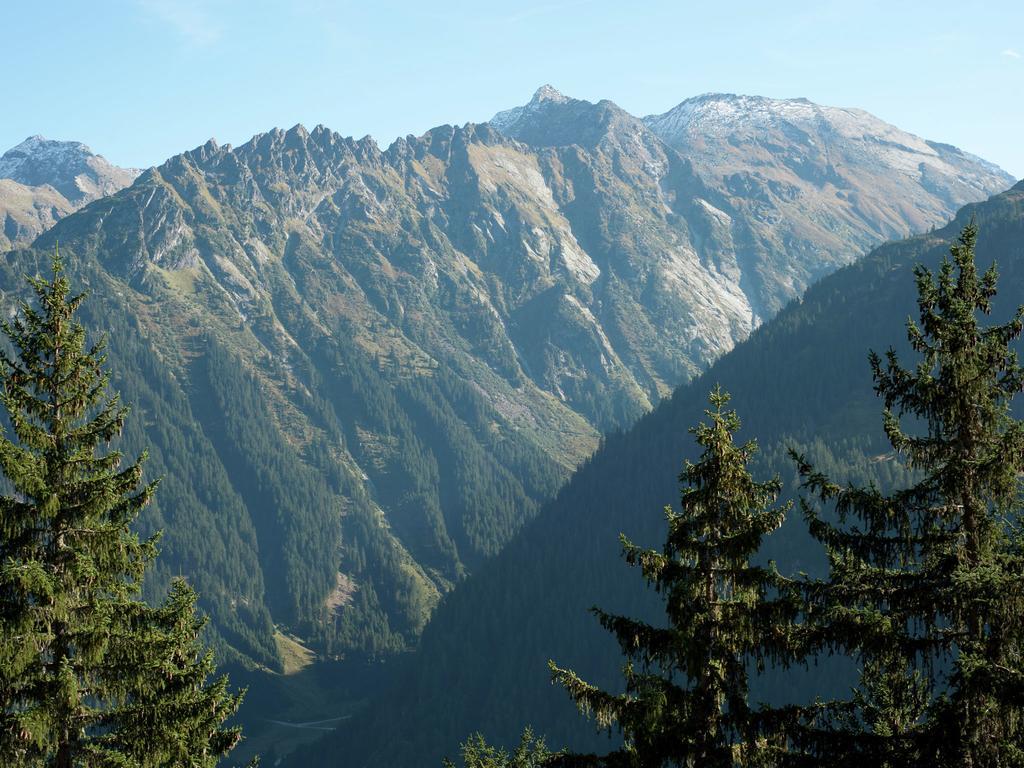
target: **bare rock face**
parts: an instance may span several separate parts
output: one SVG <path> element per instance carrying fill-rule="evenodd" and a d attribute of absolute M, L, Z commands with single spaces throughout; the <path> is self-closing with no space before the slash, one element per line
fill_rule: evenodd
<path fill-rule="evenodd" d="M 113 165 L 81 143 L 48 140 L 34 135 L 0 156 L 0 250 L 27 245 L 58 220 L 94 200 L 118 191 L 129 185 L 139 174 L 138 170 L 121 168 Z"/>

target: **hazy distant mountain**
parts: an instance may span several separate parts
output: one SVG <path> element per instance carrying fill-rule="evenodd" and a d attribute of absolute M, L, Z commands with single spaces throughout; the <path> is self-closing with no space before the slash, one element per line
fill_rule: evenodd
<path fill-rule="evenodd" d="M 927 141 L 897 128 L 862 110 L 821 106 L 804 99 L 783 100 L 725 94 L 707 94 L 686 100 L 665 114 L 645 117 L 643 122 L 662 139 L 690 159 L 703 180 L 726 199 L 729 207 L 750 222 L 758 240 L 792 260 L 797 254 L 851 249 L 858 254 L 883 240 L 903 237 L 943 225 L 958 207 L 1011 187 L 1015 179 L 997 166 L 950 145 Z"/>
<path fill-rule="evenodd" d="M 0 156 L 0 250 L 27 245 L 59 219 L 92 201 L 128 186 L 139 174 L 138 170 L 121 168 L 113 165 L 81 143 L 48 140 L 34 135 Z"/>
<path fill-rule="evenodd" d="M 37 135 L 29 138 L 0 156 L 0 178 L 7 178 L 28 186 L 50 185 L 73 204 L 82 205 L 90 201 L 117 191 L 129 185 L 141 172 L 137 169 L 128 169 L 114 166 L 101 156 L 93 153 L 88 146 L 79 142 L 49 140 Z"/>

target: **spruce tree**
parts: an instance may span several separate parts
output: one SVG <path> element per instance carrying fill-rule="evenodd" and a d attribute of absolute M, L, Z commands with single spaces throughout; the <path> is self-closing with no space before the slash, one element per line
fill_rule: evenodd
<path fill-rule="evenodd" d="M 201 632 L 207 621 L 196 613 L 196 593 L 183 578 L 173 580 L 168 598 L 155 610 L 139 603 L 137 616 L 124 640 L 111 650 L 107 662 L 110 669 L 122 670 L 125 675 L 120 696 L 124 703 L 116 713 L 117 728 L 103 738 L 103 743 L 139 766 L 178 766 L 190 768 L 212 768 L 240 739 L 240 728 L 223 728 L 224 720 L 235 713 L 243 695 L 229 693 L 227 676 L 222 675 L 211 683 L 207 681 L 215 672 L 213 652 L 201 642 Z M 146 664 L 138 664 L 141 653 L 145 656 Z"/>
<path fill-rule="evenodd" d="M 520 737 L 520 742 L 512 752 L 488 744 L 482 735 L 478 733 L 472 735 L 461 746 L 461 765 L 465 768 L 543 768 L 561 753 L 552 753 L 546 746 L 544 739 L 536 737 L 528 726 Z M 443 768 L 457 768 L 456 764 L 446 757 L 442 762 Z"/>
<path fill-rule="evenodd" d="M 668 534 L 662 551 L 644 550 L 623 537 L 625 557 L 664 598 L 668 627 L 654 627 L 638 620 L 594 610 L 603 626 L 614 634 L 628 660 L 624 670 L 626 693 L 615 696 L 583 681 L 574 672 L 551 665 L 553 678 L 563 685 L 582 710 L 593 713 L 599 725 L 610 729 L 615 723 L 624 735 L 624 747 L 606 757 L 590 760 L 599 764 L 633 766 L 698 766 L 702 768 L 731 768 L 735 763 L 770 764 L 769 744 L 758 735 L 765 712 L 752 710 L 748 702 L 748 664 L 787 663 L 796 658 L 794 622 L 802 605 L 791 584 L 773 568 L 750 563 L 764 536 L 780 527 L 791 504 L 773 507 L 782 486 L 777 478 L 757 483 L 746 468 L 757 447 L 753 441 L 737 445 L 733 436 L 741 425 L 735 411 L 724 410 L 730 396 L 716 388 L 710 395 L 709 421 L 691 429 L 703 451 L 697 463 L 687 462 L 679 480 L 683 484 L 680 513 L 667 506 Z M 567 762 L 588 762 L 579 755 Z"/>
<path fill-rule="evenodd" d="M 179 584 L 161 608 L 151 608 L 139 598 L 142 575 L 156 553 L 156 536 L 143 540 L 130 528 L 155 491 L 156 482 L 142 483 L 144 455 L 126 467 L 109 444 L 119 435 L 128 411 L 108 389 L 103 341 L 88 346 L 86 330 L 74 317 L 85 295 L 73 295 L 59 256 L 54 255 L 52 280 L 29 278 L 37 307 L 24 302 L 13 320 L 2 324 L 11 346 L 0 355 L 4 373 L 2 400 L 13 436 L 0 435 L 0 467 L 12 492 L 0 498 L 0 737 L 0 764 L 26 766 L 210 766 L 238 740 L 237 731 L 222 729 L 223 720 L 237 708 L 238 698 L 227 694 L 223 681 L 205 684 L 212 662 L 199 645 L 193 595 Z"/>
<path fill-rule="evenodd" d="M 825 759 L 881 765 L 943 765 L 988 768 L 1024 765 L 1024 665 L 1022 661 L 1024 564 L 1017 530 L 1024 456 L 1024 427 L 1010 416 L 1010 400 L 1024 385 L 1024 373 L 1010 344 L 1021 334 L 1024 310 L 1019 309 L 1004 325 L 982 326 L 979 315 L 989 315 L 998 280 L 994 266 L 979 276 L 973 255 L 978 230 L 973 222 L 965 228 L 935 275 L 922 266 L 915 270 L 920 322 L 908 321 L 908 339 L 919 359 L 913 368 L 904 367 L 895 351 L 869 357 L 877 392 L 884 402 L 884 430 L 895 451 L 921 479 L 912 487 L 885 495 L 874 487 L 839 486 L 797 456 L 805 487 L 824 505 L 835 507 L 836 520 L 826 520 L 817 507 L 804 503 L 812 534 L 827 546 L 831 563 L 830 581 L 811 590 L 812 612 L 822 646 L 859 655 L 865 678 L 855 701 L 830 705 L 806 735 L 805 745 Z"/>

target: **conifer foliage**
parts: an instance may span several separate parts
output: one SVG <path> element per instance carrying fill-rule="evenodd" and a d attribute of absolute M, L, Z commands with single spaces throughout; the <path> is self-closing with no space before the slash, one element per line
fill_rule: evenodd
<path fill-rule="evenodd" d="M 973 222 L 966 227 L 935 275 L 921 266 L 916 271 L 920 322 L 908 321 L 908 340 L 920 359 L 915 368 L 905 368 L 892 349 L 885 358 L 870 355 L 876 391 L 885 403 L 884 430 L 895 451 L 921 479 L 912 487 L 885 495 L 875 487 L 839 486 L 797 456 L 804 484 L 821 505 L 803 504 L 813 535 L 827 546 L 831 564 L 830 580 L 812 590 L 811 614 L 825 647 L 859 656 L 865 674 L 855 700 L 830 706 L 807 735 L 806 748 L 824 758 L 880 765 L 942 765 L 989 768 L 1024 765 L 1024 646 L 1024 559 L 1018 534 L 1021 474 L 1024 470 L 1024 426 L 1010 416 L 1010 399 L 1024 387 L 1024 373 L 1010 344 L 1022 333 L 1022 309 L 1003 325 L 983 327 L 978 320 L 989 313 L 998 278 L 994 267 L 979 275 L 974 258 L 977 229 Z M 824 518 L 819 506 L 834 507 L 838 520 Z"/>
<path fill-rule="evenodd" d="M 156 554 L 156 536 L 142 540 L 130 528 L 154 493 L 156 482 L 142 483 L 144 456 L 124 467 L 119 453 L 107 447 L 120 433 L 128 411 L 108 389 L 103 341 L 88 346 L 86 330 L 74 317 L 85 295 L 73 295 L 59 256 L 54 255 L 52 280 L 29 278 L 37 306 L 23 303 L 16 317 L 2 326 L 11 346 L 0 357 L 4 372 L 3 401 L 13 436 L 0 435 L 0 465 L 11 493 L 0 498 L 0 735 L 0 765 L 75 767 L 211 766 L 239 740 L 238 730 L 223 728 L 223 721 L 236 710 L 241 697 L 227 693 L 225 679 L 207 683 L 213 662 L 197 638 L 203 622 L 195 614 L 195 594 L 183 583 L 176 583 L 164 605 L 153 609 L 139 598 L 143 573 Z"/>
<path fill-rule="evenodd" d="M 757 723 L 764 713 L 754 712 L 748 703 L 748 664 L 787 663 L 794 658 L 795 621 L 800 609 L 799 596 L 774 567 L 750 563 L 764 536 L 781 526 L 790 505 L 773 506 L 782 486 L 777 478 L 757 483 L 746 468 L 757 447 L 753 441 L 737 445 L 733 438 L 740 425 L 736 411 L 724 410 L 730 397 L 717 388 L 711 393 L 707 422 L 691 429 L 704 452 L 696 463 L 688 462 L 679 479 L 683 485 L 680 513 L 666 506 L 669 533 L 662 552 L 642 549 L 623 537 L 625 556 L 664 597 L 668 626 L 661 628 L 594 609 L 604 627 L 613 632 L 629 661 L 625 668 L 626 693 L 612 695 L 582 681 L 575 673 L 551 665 L 554 679 L 563 684 L 582 710 L 592 712 L 600 726 L 618 725 L 624 736 L 624 746 L 617 752 L 592 762 L 605 765 L 732 767 L 736 762 L 767 759 L 767 744 L 758 737 Z"/>
<path fill-rule="evenodd" d="M 461 765 L 465 768 L 543 768 L 555 758 L 560 757 L 562 753 L 553 753 L 547 748 L 543 738 L 536 738 L 531 728 L 526 728 L 520 738 L 519 743 L 512 752 L 488 744 L 482 735 L 478 733 L 471 736 L 461 746 Z M 442 761 L 443 768 L 457 768 L 455 763 L 448 759 Z"/>

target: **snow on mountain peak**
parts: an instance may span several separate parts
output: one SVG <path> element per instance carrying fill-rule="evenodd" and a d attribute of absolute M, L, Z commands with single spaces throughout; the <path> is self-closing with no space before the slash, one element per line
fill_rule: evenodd
<path fill-rule="evenodd" d="M 730 195 L 746 195 L 755 186 L 764 195 L 777 197 L 781 206 L 797 205 L 803 210 L 828 208 L 837 199 L 857 216 L 872 223 L 880 237 L 903 236 L 949 214 L 949 207 L 980 199 L 1011 180 L 1000 168 L 954 147 L 931 142 L 899 128 L 863 110 L 820 105 L 803 98 L 778 99 L 756 96 L 708 93 L 685 100 L 667 112 L 642 118 L 647 127 L 667 144 L 691 159 L 701 176 Z M 861 209 L 861 201 L 868 193 L 885 202 L 888 211 Z M 905 214 L 896 208 L 913 211 L 908 230 Z"/>
<path fill-rule="evenodd" d="M 37 134 L 27 138 L 22 142 L 10 150 L 11 152 L 20 151 L 25 152 L 32 151 L 41 145 L 46 143 L 47 139 L 41 135 Z"/>
<path fill-rule="evenodd" d="M 93 156 L 88 146 L 79 142 L 50 140 L 40 135 L 32 135 L 0 156 L 0 178 L 15 178 L 24 165 L 30 161 L 52 165 L 63 165 Z"/>
<path fill-rule="evenodd" d="M 866 161 L 917 176 L 919 163 L 936 164 L 940 154 L 925 140 L 898 128 L 862 110 L 819 105 L 805 98 L 775 99 L 765 97 L 728 94 L 704 94 L 685 100 L 666 113 L 644 117 L 645 124 L 665 142 L 679 149 L 687 149 L 696 141 L 717 143 L 722 152 L 731 152 L 730 146 L 737 141 L 759 143 L 775 132 L 798 145 L 809 143 L 832 147 L 832 152 L 853 153 L 860 163 Z"/>
<path fill-rule="evenodd" d="M 548 104 L 565 104 L 575 100 L 566 96 L 549 84 L 545 84 L 537 89 L 530 101 L 525 105 L 498 112 L 488 122 L 501 133 L 509 133 L 510 129 L 526 117 L 542 109 Z"/>
<path fill-rule="evenodd" d="M 81 204 L 129 185 L 140 172 L 135 169 L 123 169 L 111 164 L 102 156 L 94 154 L 87 145 L 76 141 L 60 141 L 48 139 L 40 135 L 32 135 L 0 156 L 0 178 L 6 178 L 30 187 L 51 186 L 72 203 Z"/>
<path fill-rule="evenodd" d="M 775 126 L 784 121 L 796 124 L 819 124 L 823 116 L 831 122 L 857 121 L 869 115 L 860 111 L 818 106 L 805 98 L 775 99 L 758 96 L 716 93 L 706 93 L 685 100 L 667 112 L 643 118 L 644 122 L 664 139 L 671 141 L 688 132 L 698 131 L 704 134 L 720 134 L 734 130 L 737 126 L 764 127 Z"/>
<path fill-rule="evenodd" d="M 549 84 L 544 84 L 535 92 L 530 103 L 552 102 L 561 103 L 566 103 L 572 99 L 566 96 Z"/>

